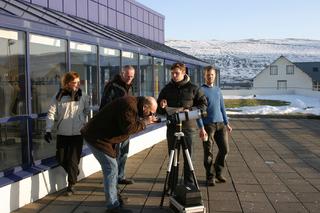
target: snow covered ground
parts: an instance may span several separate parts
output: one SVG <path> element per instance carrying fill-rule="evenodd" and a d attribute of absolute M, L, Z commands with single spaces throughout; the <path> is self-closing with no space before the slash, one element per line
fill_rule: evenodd
<path fill-rule="evenodd" d="M 227 109 L 227 114 L 260 114 L 264 115 L 269 114 L 292 114 L 298 113 L 307 114 L 320 115 L 320 97 L 311 97 L 296 95 L 257 95 L 255 98 L 257 99 L 278 100 L 290 102 L 291 104 L 287 106 L 259 106 L 245 107 L 233 108 L 230 110 Z M 232 96 L 226 95 L 223 99 L 247 99 L 254 98 L 253 96 Z"/>

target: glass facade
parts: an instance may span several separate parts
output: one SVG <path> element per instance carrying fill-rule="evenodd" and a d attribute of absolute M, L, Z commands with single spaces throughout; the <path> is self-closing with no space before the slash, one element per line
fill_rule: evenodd
<path fill-rule="evenodd" d="M 141 95 L 146 96 L 153 96 L 154 91 L 152 90 L 154 89 L 153 84 L 153 68 L 152 57 L 150 56 L 140 55 L 139 67 L 141 84 Z"/>
<path fill-rule="evenodd" d="M 54 156 L 56 150 L 55 145 L 55 139 L 52 143 L 48 144 L 44 141 L 43 137 L 45 129 L 45 119 L 44 112 L 45 114 L 52 99 L 58 91 L 60 87 L 60 78 L 66 71 L 66 61 L 67 43 L 65 40 L 41 35 L 30 34 L 29 38 L 30 48 L 30 67 L 31 89 L 31 97 L 32 113 L 40 115 L 38 117 L 32 120 L 32 144 L 34 152 L 34 160 L 42 159 L 47 157 Z M 55 134 L 53 134 L 54 138 Z"/>
<path fill-rule="evenodd" d="M 159 93 L 163 87 L 164 87 L 166 82 L 165 79 L 164 61 L 164 59 L 156 58 L 155 56 L 154 61 L 154 97 L 158 98 Z"/>
<path fill-rule="evenodd" d="M 0 158 L 0 172 L 22 165 L 32 165 L 35 161 L 50 158 L 55 156 L 56 147 L 54 129 L 53 130 L 53 142 L 49 144 L 44 141 L 43 137 L 45 130 L 45 119 L 48 106 L 60 87 L 60 79 L 63 74 L 68 71 L 68 67 L 80 74 L 81 80 L 81 89 L 90 96 L 92 106 L 99 106 L 104 84 L 110 80 L 126 65 L 132 65 L 136 71 L 134 83 L 134 95 L 152 96 L 156 98 L 161 90 L 171 79 L 171 66 L 175 61 L 139 54 L 134 52 L 124 51 L 74 41 L 31 33 L 22 32 L 0 28 L 0 46 L 3 51 L 0 52 Z M 98 73 L 98 58 L 100 67 Z"/>
<path fill-rule="evenodd" d="M 117 74 L 119 73 L 121 65 L 120 63 L 121 61 L 120 54 L 120 50 L 112 49 L 108 48 L 100 47 L 99 51 L 100 63 L 100 97 L 102 97 L 102 94 L 105 84 L 110 80 Z"/>
<path fill-rule="evenodd" d="M 100 103 L 99 99 L 98 90 L 98 86 L 97 63 L 97 46 L 93 45 L 75 42 L 71 41 L 70 44 L 70 56 L 71 70 L 78 72 L 80 75 L 80 84 L 81 90 L 85 93 L 90 96 L 91 104 L 92 106 L 96 106 Z"/>
<path fill-rule="evenodd" d="M 0 94 L 0 163 L 0 171 L 12 167 L 23 164 L 26 159 L 25 153 L 23 147 L 28 145 L 27 134 L 26 118 L 20 117 L 22 115 L 26 114 L 26 101 L 25 78 L 25 66 L 26 62 L 25 51 L 25 33 L 11 30 L 0 29 Z"/>
<path fill-rule="evenodd" d="M 135 78 L 133 81 L 133 92 L 134 96 L 136 96 L 140 94 L 140 88 L 138 74 L 139 76 L 138 63 L 139 59 L 139 55 L 136 53 L 126 51 L 122 51 L 122 67 L 126 65 L 130 65 L 134 67 L 135 71 Z"/>

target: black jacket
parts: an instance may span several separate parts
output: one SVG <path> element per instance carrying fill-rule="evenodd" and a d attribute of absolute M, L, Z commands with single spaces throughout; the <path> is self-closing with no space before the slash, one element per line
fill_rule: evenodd
<path fill-rule="evenodd" d="M 190 109 L 191 107 L 195 107 L 205 111 L 207 107 L 207 101 L 205 96 L 202 90 L 196 85 L 191 83 L 188 75 L 185 75 L 184 79 L 179 82 L 175 82 L 171 80 L 160 92 L 158 99 L 158 105 L 163 98 L 167 100 L 168 107 L 182 108 L 186 109 Z M 182 122 L 184 129 L 191 128 L 195 127 L 195 122 L 191 120 Z M 159 107 L 157 112 L 160 114 L 165 114 L 165 111 Z"/>
<path fill-rule="evenodd" d="M 129 95 L 132 96 L 132 85 L 128 85 L 124 82 L 122 80 L 120 75 L 118 73 L 113 79 L 106 84 L 103 91 L 103 95 L 101 99 L 100 110 L 107 104 L 118 98 Z"/>

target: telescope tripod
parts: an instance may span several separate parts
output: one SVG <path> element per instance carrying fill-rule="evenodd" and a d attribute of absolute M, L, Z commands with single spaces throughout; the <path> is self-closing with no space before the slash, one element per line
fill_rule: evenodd
<path fill-rule="evenodd" d="M 170 195 L 172 195 L 176 187 L 178 181 L 179 163 L 179 156 L 180 146 L 182 146 L 182 148 L 188 162 L 188 165 L 194 181 L 194 183 L 197 189 L 199 189 L 199 187 L 194 170 L 186 141 L 185 142 L 184 134 L 182 131 L 182 123 L 180 120 L 180 122 L 176 124 L 176 132 L 174 133 L 175 139 L 172 148 L 169 153 L 169 159 L 168 166 L 165 179 L 162 196 L 160 204 L 160 207 L 164 206 L 163 205 L 165 194 L 169 192 L 169 187 L 170 189 Z M 170 176 L 171 174 L 171 178 L 169 178 Z"/>

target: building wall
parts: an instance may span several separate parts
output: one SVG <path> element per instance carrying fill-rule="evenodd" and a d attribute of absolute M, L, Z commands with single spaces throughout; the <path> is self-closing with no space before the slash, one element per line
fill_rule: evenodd
<path fill-rule="evenodd" d="M 164 43 L 164 25 L 165 17 L 162 15 L 133 0 L 23 0 L 25 1 L 62 12 L 68 14 L 76 16 L 102 25 L 111 27 L 149 39 L 157 42 Z"/>
<path fill-rule="evenodd" d="M 282 56 L 279 58 L 269 66 L 263 70 L 254 78 L 253 83 L 253 87 L 257 89 L 277 89 L 277 81 L 280 80 L 286 80 L 287 82 L 287 89 L 295 88 L 300 89 L 308 89 L 312 90 L 312 79 L 304 72 L 284 57 Z M 270 66 L 275 64 L 278 68 L 278 74 L 276 75 L 270 75 Z M 286 66 L 289 65 L 294 65 L 294 74 L 289 76 L 286 72 Z"/>

